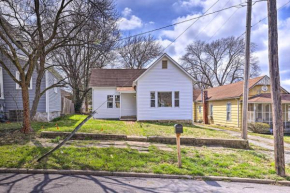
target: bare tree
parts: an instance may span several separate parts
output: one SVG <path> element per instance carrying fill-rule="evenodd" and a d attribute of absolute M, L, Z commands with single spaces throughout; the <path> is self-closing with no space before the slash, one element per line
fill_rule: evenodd
<path fill-rule="evenodd" d="M 81 108 L 84 100 L 88 101 L 87 97 L 90 90 L 89 85 L 90 76 L 91 72 L 91 68 L 102 68 L 106 66 L 109 60 L 113 57 L 111 51 L 115 46 L 117 37 L 119 39 L 119 33 L 116 25 L 117 19 L 116 15 L 113 8 L 112 4 L 107 4 L 107 6 L 103 8 L 105 15 L 99 15 L 99 17 L 104 17 L 107 19 L 102 19 L 92 22 L 88 22 L 86 26 L 84 26 L 81 32 L 77 35 L 75 39 L 70 42 L 74 46 L 66 46 L 56 50 L 53 52 L 52 56 L 55 66 L 56 64 L 59 68 L 67 78 L 68 85 L 72 88 L 73 94 L 73 100 L 75 107 L 75 112 L 81 113 Z"/>
<path fill-rule="evenodd" d="M 123 44 L 120 47 L 118 52 L 119 52 L 121 59 L 124 64 L 123 68 L 124 67 L 130 69 L 141 69 L 145 67 L 148 62 L 161 54 L 162 49 L 159 43 L 150 35 L 146 36 L 134 36 L 124 40 Z"/>
<path fill-rule="evenodd" d="M 38 74 L 35 89 L 35 96 L 32 109 L 32 117 L 35 112 L 42 92 L 40 85 L 46 70 L 49 66 L 46 65 L 47 56 L 54 50 L 69 44 L 69 43 L 89 20 L 93 20 L 95 13 L 103 13 L 102 7 L 107 4 L 109 0 L 59 0 L 51 1 L 29 0 L 0 0 L 1 9 L 0 26 L 0 52 L 4 56 L 0 58 L 0 63 L 14 81 L 21 87 L 23 104 L 23 125 L 22 132 L 27 133 L 32 130 L 30 122 L 30 109 L 28 87 L 34 70 Z M 19 81 L 11 69 L 14 68 L 19 72 Z M 12 68 L 5 63 L 6 58 L 12 63 Z M 71 23 L 72 17 L 78 19 Z M 61 33 L 65 26 L 65 33 Z M 70 23 L 70 25 L 65 24 Z"/>
<path fill-rule="evenodd" d="M 188 45 L 186 50 L 187 52 L 181 59 L 183 62 L 183 67 L 191 73 L 196 80 L 197 87 L 202 88 L 206 88 L 211 87 L 220 86 L 238 81 L 243 79 L 243 68 L 245 59 L 244 56 L 245 47 L 244 40 L 233 37 L 224 38 L 208 43 L 201 41 L 197 41 L 192 44 Z M 254 77 L 258 76 L 260 72 L 260 68 L 258 65 L 257 58 L 251 55 L 251 71 L 250 76 Z"/>

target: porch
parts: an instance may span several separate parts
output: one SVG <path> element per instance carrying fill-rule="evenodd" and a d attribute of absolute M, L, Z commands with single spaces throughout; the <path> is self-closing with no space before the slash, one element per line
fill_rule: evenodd
<path fill-rule="evenodd" d="M 131 87 L 118 87 L 117 90 L 120 94 L 120 120 L 129 121 L 133 121 L 137 120 L 137 116 L 136 97 L 136 91 Z"/>
<path fill-rule="evenodd" d="M 249 103 L 248 110 L 248 121 L 249 123 L 258 122 L 265 123 L 269 124 L 271 129 L 273 128 L 272 109 L 272 105 L 269 103 Z M 282 116 L 284 127 L 284 132 L 290 132 L 290 104 L 282 104 L 282 106 L 283 118 Z"/>

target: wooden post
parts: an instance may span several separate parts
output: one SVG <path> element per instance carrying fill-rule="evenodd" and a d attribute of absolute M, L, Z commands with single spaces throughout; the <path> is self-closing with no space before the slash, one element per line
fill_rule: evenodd
<path fill-rule="evenodd" d="M 247 9 L 246 28 L 245 48 L 245 57 L 244 76 L 244 82 L 243 95 L 242 122 L 242 137 L 243 139 L 247 139 L 247 127 L 248 115 L 248 94 L 249 90 L 248 85 L 250 66 L 250 58 L 251 30 L 251 22 L 252 4 L 252 0 L 248 0 L 247 3 Z"/>
<path fill-rule="evenodd" d="M 181 168 L 182 167 L 181 156 L 180 141 L 180 135 L 182 134 L 178 133 L 177 132 L 176 137 L 177 148 L 178 162 L 178 167 Z"/>
<path fill-rule="evenodd" d="M 280 81 L 279 67 L 278 52 L 278 43 L 277 20 L 277 13 L 276 0 L 268 0 L 268 47 L 269 66 L 269 70 L 271 85 L 272 110 L 273 120 L 274 147 L 275 163 L 275 169 L 277 174 L 281 176 L 285 176 L 285 167 L 284 148 L 284 144 L 283 135 L 284 137 L 282 114 L 281 92 Z"/>

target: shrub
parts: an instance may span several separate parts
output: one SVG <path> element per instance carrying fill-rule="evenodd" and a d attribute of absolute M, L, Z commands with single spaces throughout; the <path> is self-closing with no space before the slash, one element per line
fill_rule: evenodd
<path fill-rule="evenodd" d="M 257 123 L 249 123 L 248 126 L 248 130 L 249 130 L 255 133 L 269 133 L 270 131 L 270 125 L 265 123 L 255 122 Z"/>

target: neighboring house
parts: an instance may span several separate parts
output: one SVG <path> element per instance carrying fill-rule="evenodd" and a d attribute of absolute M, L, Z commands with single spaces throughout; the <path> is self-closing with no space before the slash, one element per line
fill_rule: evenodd
<path fill-rule="evenodd" d="M 237 127 L 241 128 L 242 120 L 242 109 L 243 81 L 231 84 L 208 89 L 207 89 L 202 92 L 199 90 L 194 90 L 194 122 L 202 122 L 210 124 L 220 125 L 233 127 Z M 255 78 L 249 80 L 249 97 L 248 118 L 248 122 L 261 122 L 269 124 L 272 129 L 272 124 L 271 93 L 270 78 L 267 76 L 263 76 Z M 285 89 L 281 88 L 282 98 L 283 119 L 284 125 L 286 129 L 290 129 L 290 94 Z"/>
<path fill-rule="evenodd" d="M 97 110 L 97 114 L 94 115 L 94 118 L 109 119 L 135 119 L 139 121 L 166 120 L 184 121 L 192 123 L 193 119 L 193 109 L 192 105 L 193 91 L 193 78 L 176 62 L 172 58 L 166 54 L 164 54 L 159 58 L 147 69 L 93 69 L 92 72 L 90 82 L 90 87 L 92 87 L 92 110 Z"/>
<path fill-rule="evenodd" d="M 14 82 L 7 72 L 3 69 L 0 63 L 0 112 L 5 113 L 8 119 L 13 121 L 20 120 L 22 115 L 21 111 L 23 110 L 22 98 L 22 94 L 20 86 Z M 61 111 L 61 97 L 60 88 L 56 87 L 49 90 L 41 97 L 38 106 L 36 115 L 34 120 L 43 121 L 49 121 L 59 116 Z M 41 84 L 41 91 L 48 87 L 57 82 L 62 77 L 52 68 L 46 71 Z M 35 87 L 37 75 L 38 73 L 34 72 L 31 81 L 29 91 L 30 107 L 32 107 L 33 100 L 35 95 Z M 7 65 L 15 76 L 19 78 L 19 73 L 16 68 L 13 64 L 9 65 L 10 61 L 6 60 Z"/>

